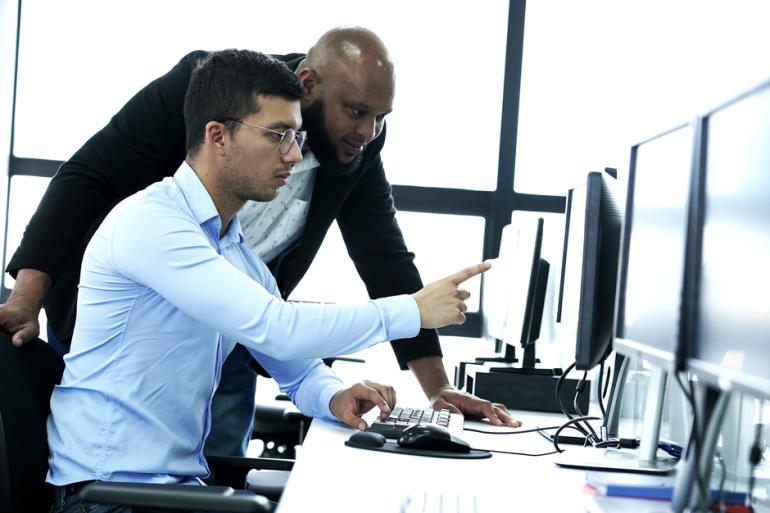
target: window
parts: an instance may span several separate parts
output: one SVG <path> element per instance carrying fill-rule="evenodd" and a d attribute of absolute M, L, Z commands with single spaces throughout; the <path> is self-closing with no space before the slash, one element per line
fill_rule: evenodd
<path fill-rule="evenodd" d="M 184 55 L 195 49 L 249 48 L 272 53 L 305 52 L 326 29 L 345 24 L 362 25 L 377 32 L 388 47 L 396 64 L 397 90 L 393 113 L 389 117 L 388 143 L 383 154 L 391 182 L 401 184 L 491 190 L 495 188 L 508 6 L 506 0 L 490 0 L 482 10 L 468 4 L 433 1 L 366 7 L 354 0 L 302 1 L 292 3 L 235 1 L 220 9 L 212 9 L 210 3 L 199 0 L 113 2 L 36 0 L 23 2 L 19 62 L 14 156 L 65 160 L 104 124 L 133 94 L 151 80 L 164 73 Z"/>
<path fill-rule="evenodd" d="M 590 171 L 598 171 L 607 166 L 617 168 L 622 176 L 626 176 L 631 146 L 660 132 L 691 120 L 694 114 L 714 105 L 767 78 L 766 50 L 770 45 L 770 33 L 766 29 L 766 20 L 770 18 L 770 4 L 748 0 L 726 3 L 691 0 L 672 2 L 656 0 L 635 4 L 605 0 L 592 0 L 587 2 L 556 1 L 527 3 L 523 56 L 515 190 L 519 192 L 562 195 Z"/>
<path fill-rule="evenodd" d="M 14 197 L 23 185 L 22 175 L 52 176 L 59 163 L 69 157 L 139 89 L 168 70 L 185 54 L 196 49 L 250 48 L 272 53 L 305 52 L 325 30 L 338 25 L 361 25 L 376 31 L 387 45 L 396 64 L 397 90 L 393 113 L 388 116 L 388 141 L 382 153 L 389 179 L 393 183 L 401 224 L 426 282 L 483 259 L 498 223 L 510 215 L 510 198 L 502 202 L 492 200 L 499 182 L 498 166 L 509 18 L 509 0 L 489 0 L 482 10 L 471 4 L 449 4 L 434 0 L 365 8 L 356 0 L 302 1 L 291 5 L 237 0 L 216 11 L 204 0 L 153 2 L 146 0 L 106 4 L 95 0 L 74 0 L 64 3 L 49 0 L 22 1 L 13 146 L 10 170 Z M 328 301 L 350 300 L 362 296 L 363 288 L 346 256 L 338 231 L 332 231 L 309 273 L 292 297 Z M 11 222 L 6 251 L 6 264 L 33 209 L 14 200 L 9 206 Z M 327 286 L 328 266 L 345 273 L 346 285 Z M 451 227 L 462 244 L 440 238 L 435 224 Z M 446 263 L 446 268 L 427 264 L 435 258 Z M 4 294 L 13 282 L 4 276 Z M 469 307 L 478 310 L 478 292 Z M 42 179 L 26 177 L 39 185 Z M 520 10 L 510 14 L 520 20 Z M 468 286 L 478 291 L 478 281 Z"/>

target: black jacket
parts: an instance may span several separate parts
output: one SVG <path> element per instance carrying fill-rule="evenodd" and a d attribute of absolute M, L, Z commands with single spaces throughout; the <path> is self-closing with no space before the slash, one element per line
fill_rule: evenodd
<path fill-rule="evenodd" d="M 185 157 L 184 98 L 194 64 L 207 52 L 197 51 L 185 56 L 174 68 L 142 89 L 98 132 L 59 169 L 25 231 L 22 241 L 6 270 L 14 276 L 21 268 L 35 268 L 51 276 L 53 284 L 45 306 L 50 328 L 60 340 L 71 340 L 75 317 L 77 286 L 84 251 L 93 233 L 113 206 L 126 197 L 176 172 Z M 282 297 L 287 298 L 307 271 L 332 223 L 336 218 L 349 254 L 372 298 L 415 292 L 423 285 L 396 221 L 393 200 L 380 155 L 385 139 L 384 132 L 364 150 L 359 168 L 349 177 L 318 170 L 304 233 L 297 243 L 268 264 L 276 278 Z M 421 330 L 416 339 L 392 342 L 400 366 L 404 368 L 409 360 L 424 356 L 442 355 L 435 330 Z M 295 69 L 304 56 L 300 53 L 277 57 Z"/>

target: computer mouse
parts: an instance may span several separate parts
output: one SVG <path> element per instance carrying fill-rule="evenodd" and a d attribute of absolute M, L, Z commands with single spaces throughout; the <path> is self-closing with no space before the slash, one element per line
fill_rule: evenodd
<path fill-rule="evenodd" d="M 405 429 L 397 441 L 399 446 L 406 448 L 451 452 L 464 453 L 470 452 L 471 448 L 469 443 L 453 435 L 444 427 L 433 424 L 418 424 Z"/>
<path fill-rule="evenodd" d="M 357 431 L 351 435 L 348 441 L 354 446 L 367 447 L 382 447 L 386 441 L 386 437 L 380 433 L 364 431 Z"/>

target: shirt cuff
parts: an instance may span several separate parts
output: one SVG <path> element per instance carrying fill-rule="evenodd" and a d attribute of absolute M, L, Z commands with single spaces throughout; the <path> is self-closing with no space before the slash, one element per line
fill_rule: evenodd
<path fill-rule="evenodd" d="M 332 412 L 330 408 L 330 403 L 333 397 L 336 393 L 345 389 L 343 384 L 338 382 L 325 386 L 319 395 L 319 405 L 321 405 L 322 410 L 321 418 L 334 421 L 341 422 Z"/>
<path fill-rule="evenodd" d="M 415 300 L 409 295 L 402 295 L 378 299 L 373 301 L 379 310 L 383 325 L 386 331 L 387 340 L 391 340 L 416 337 L 420 329 L 421 323 L 419 309 Z"/>

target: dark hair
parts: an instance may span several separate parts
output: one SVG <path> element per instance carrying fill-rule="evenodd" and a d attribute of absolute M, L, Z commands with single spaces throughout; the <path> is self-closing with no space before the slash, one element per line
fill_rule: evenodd
<path fill-rule="evenodd" d="M 241 119 L 260 110 L 255 95 L 277 96 L 289 100 L 300 100 L 303 95 L 303 89 L 297 77 L 284 63 L 262 53 L 246 50 L 229 49 L 210 53 L 199 62 L 192 73 L 184 101 L 184 113 L 186 132 L 186 150 L 191 155 L 195 154 L 205 139 L 205 127 L 208 122 L 230 118 Z M 240 125 L 232 124 L 230 130 L 236 130 Z"/>

